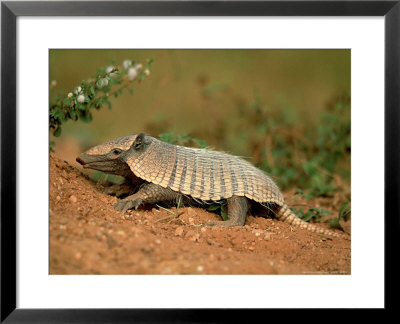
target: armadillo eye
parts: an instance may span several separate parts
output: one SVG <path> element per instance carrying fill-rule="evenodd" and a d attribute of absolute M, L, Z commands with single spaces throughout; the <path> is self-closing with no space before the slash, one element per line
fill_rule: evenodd
<path fill-rule="evenodd" d="M 119 149 L 115 149 L 111 152 L 115 155 L 117 155 L 121 153 L 122 151 Z"/>

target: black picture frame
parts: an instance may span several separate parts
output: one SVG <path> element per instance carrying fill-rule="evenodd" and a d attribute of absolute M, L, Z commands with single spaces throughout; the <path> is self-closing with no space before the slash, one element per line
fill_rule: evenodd
<path fill-rule="evenodd" d="M 19 16 L 212 16 L 384 16 L 385 24 L 385 206 L 372 206 L 378 212 L 385 210 L 385 310 L 394 309 L 396 303 L 392 297 L 399 280 L 391 261 L 399 257 L 395 238 L 399 238 L 400 218 L 399 170 L 400 154 L 400 28 L 400 0 L 394 1 L 146 1 L 136 1 L 120 2 L 116 1 L 92 2 L 62 2 L 54 1 L 30 2 L 19 2 L 6 1 L 1 3 L 1 192 L 1 322 L 10 323 L 92 323 L 163 322 L 217 322 L 236 321 L 238 312 L 253 312 L 249 316 L 266 316 L 263 310 L 230 310 L 218 309 L 213 311 L 178 309 L 21 309 L 16 308 L 16 156 L 16 39 L 17 35 L 16 20 Z M 370 154 L 374 153 L 373 147 Z"/>

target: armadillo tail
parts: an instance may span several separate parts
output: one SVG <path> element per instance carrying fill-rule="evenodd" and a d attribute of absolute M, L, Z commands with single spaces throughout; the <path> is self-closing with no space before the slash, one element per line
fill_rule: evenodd
<path fill-rule="evenodd" d="M 341 238 L 348 240 L 350 240 L 350 236 L 346 233 L 337 233 L 333 231 L 319 227 L 313 224 L 304 221 L 296 216 L 285 203 L 284 203 L 277 214 L 276 213 L 276 218 L 282 221 L 305 229 L 312 232 L 318 233 L 329 236 Z"/>

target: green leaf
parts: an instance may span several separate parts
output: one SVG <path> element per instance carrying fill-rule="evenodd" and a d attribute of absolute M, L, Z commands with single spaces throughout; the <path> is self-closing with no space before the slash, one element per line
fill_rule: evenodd
<path fill-rule="evenodd" d="M 69 112 L 70 118 L 75 121 L 78 119 L 77 113 L 73 110 L 71 109 Z"/>
<path fill-rule="evenodd" d="M 329 226 L 330 224 L 330 227 L 337 229 L 343 230 L 343 229 L 339 222 L 339 218 L 335 218 L 331 220 Z"/>
<path fill-rule="evenodd" d="M 303 164 L 303 168 L 305 172 L 309 175 L 314 174 L 317 170 L 317 169 L 314 163 L 312 162 L 304 162 Z"/>
<path fill-rule="evenodd" d="M 164 133 L 160 134 L 159 135 L 160 140 L 161 140 L 168 143 L 173 144 L 174 141 L 173 140 L 174 136 L 172 132 L 168 133 Z"/>
<path fill-rule="evenodd" d="M 176 142 L 180 144 L 184 144 L 189 142 L 190 141 L 190 137 L 189 136 L 184 134 L 184 135 L 177 136 L 175 139 Z"/>
<path fill-rule="evenodd" d="M 348 202 L 344 202 L 340 207 L 340 208 L 338 216 L 339 219 L 343 219 L 344 221 L 348 221 L 350 219 L 351 213 L 350 207 L 348 206 Z"/>
<path fill-rule="evenodd" d="M 87 107 L 83 104 L 78 103 L 76 106 L 76 108 L 82 111 L 86 111 L 87 109 Z"/>
<path fill-rule="evenodd" d="M 55 142 L 50 140 L 49 143 L 49 150 L 51 153 L 55 153 L 54 146 L 55 148 Z"/>
<path fill-rule="evenodd" d="M 175 213 L 168 209 L 156 204 L 156 206 L 165 211 L 175 216 L 177 216 Z"/>
<path fill-rule="evenodd" d="M 220 209 L 220 205 L 218 204 L 214 204 L 210 206 L 206 209 L 209 211 L 216 211 Z"/>
<path fill-rule="evenodd" d="M 301 217 L 299 217 L 303 220 L 307 222 L 310 221 L 313 217 L 314 219 L 316 215 L 313 212 L 309 211 L 306 213 Z"/>
<path fill-rule="evenodd" d="M 92 97 L 94 97 L 96 93 L 95 94 L 95 90 L 94 86 L 91 86 L 88 90 L 89 95 Z"/>
<path fill-rule="evenodd" d="M 89 111 L 85 111 L 80 114 L 80 118 L 83 122 L 87 123 L 91 122 L 93 118 L 91 113 Z"/>
<path fill-rule="evenodd" d="M 228 213 L 227 209 L 225 205 L 221 205 L 221 216 L 224 221 L 228 220 Z"/>
<path fill-rule="evenodd" d="M 193 141 L 199 145 L 201 149 L 202 147 L 202 149 L 206 148 L 206 141 L 197 139 L 195 138 L 193 138 L 192 141 Z"/>
<path fill-rule="evenodd" d="M 302 189 L 298 188 L 296 188 L 296 193 L 295 191 L 294 195 L 298 195 L 303 196 L 304 194 Z"/>
<path fill-rule="evenodd" d="M 310 211 L 314 211 L 318 214 L 320 214 L 324 216 L 326 216 L 332 214 L 332 212 L 328 210 L 320 208 L 311 207 L 310 210 Z"/>
<path fill-rule="evenodd" d="M 59 127 L 61 126 L 57 127 L 53 133 L 53 134 L 55 137 L 59 137 L 61 134 L 61 127 Z"/>
<path fill-rule="evenodd" d="M 62 110 L 59 108 L 57 107 L 53 109 L 50 112 L 50 116 L 55 117 L 53 118 L 58 119 L 60 120 L 64 118 L 64 114 Z"/>

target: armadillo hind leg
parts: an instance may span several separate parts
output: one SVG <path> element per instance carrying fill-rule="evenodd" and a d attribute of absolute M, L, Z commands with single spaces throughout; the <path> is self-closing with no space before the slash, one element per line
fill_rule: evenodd
<path fill-rule="evenodd" d="M 134 194 L 122 199 L 114 205 L 114 209 L 121 211 L 124 213 L 128 210 L 133 208 L 137 209 L 141 204 L 150 204 L 162 201 L 171 201 L 178 198 L 180 194 L 175 192 L 168 188 L 164 188 L 158 185 L 151 183 L 149 183 L 142 186 L 139 191 Z"/>
<path fill-rule="evenodd" d="M 280 208 L 276 214 L 277 219 L 281 221 L 285 222 L 298 227 L 303 228 L 309 231 L 325 235 L 334 237 L 338 237 L 350 240 L 350 236 L 346 233 L 337 233 L 333 231 L 319 227 L 313 224 L 304 221 L 296 216 L 285 203 Z"/>
<path fill-rule="evenodd" d="M 214 221 L 205 224 L 212 226 L 216 225 L 233 226 L 242 226 L 245 224 L 245 220 L 247 215 L 248 207 L 248 202 L 246 197 L 237 196 L 233 196 L 227 199 L 228 211 L 228 220 L 224 221 Z"/>

